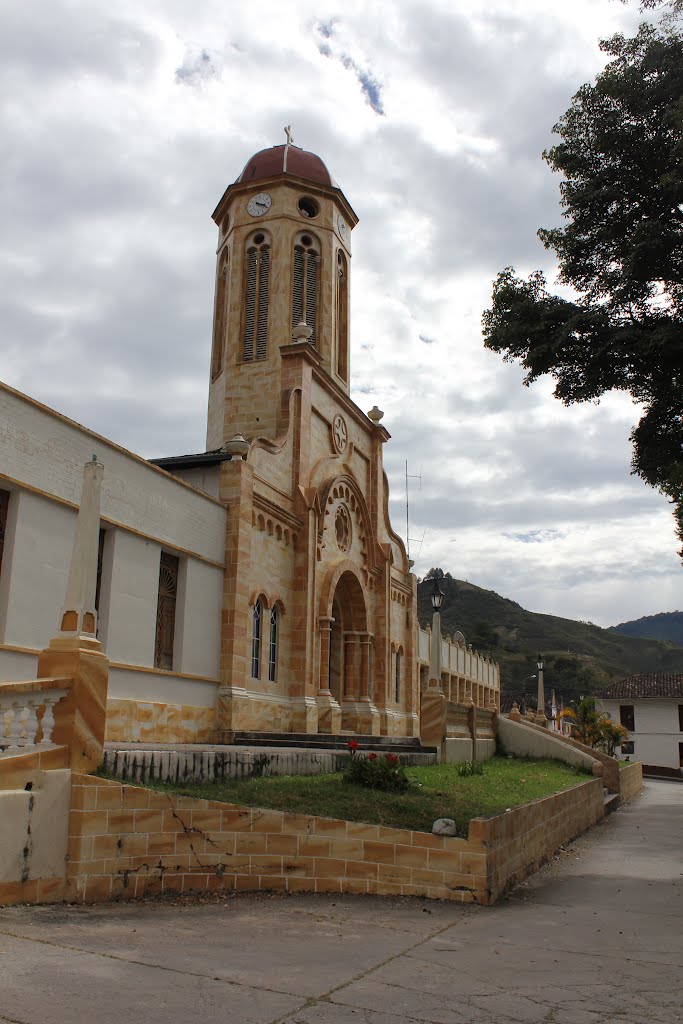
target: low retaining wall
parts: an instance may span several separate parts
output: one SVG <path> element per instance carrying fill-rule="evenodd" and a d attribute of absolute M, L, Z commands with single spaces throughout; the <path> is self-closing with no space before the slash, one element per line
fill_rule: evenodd
<path fill-rule="evenodd" d="M 493 901 L 510 888 L 535 871 L 562 846 L 598 822 L 604 815 L 604 805 L 602 780 L 596 778 L 567 790 L 516 808 L 487 820 L 479 819 L 471 823 L 469 838 L 473 838 L 472 827 L 488 849 L 488 883 Z"/>
<path fill-rule="evenodd" d="M 85 903 L 149 895 L 165 891 L 272 890 L 415 896 L 491 905 L 508 888 L 532 872 L 560 846 L 595 823 L 603 814 L 602 783 L 597 779 L 493 817 L 472 819 L 467 840 L 347 821 L 236 806 L 148 790 L 90 776 L 73 775 L 65 900 Z"/>
<path fill-rule="evenodd" d="M 153 780 L 175 783 L 212 781 L 231 778 L 242 779 L 290 775 L 316 775 L 346 771 L 350 755 L 347 751 L 319 750 L 244 750 L 232 748 L 228 750 L 176 750 L 104 749 L 102 765 L 105 771 L 121 779 L 133 782 Z M 425 753 L 400 753 L 395 755 L 404 765 L 428 765 L 435 763 L 436 755 Z M 362 751 L 356 756 L 364 756 Z"/>
<path fill-rule="evenodd" d="M 634 762 L 628 765 L 620 766 L 619 778 L 620 784 L 620 802 L 625 802 L 631 799 L 641 791 L 643 786 L 643 765 L 639 762 Z"/>

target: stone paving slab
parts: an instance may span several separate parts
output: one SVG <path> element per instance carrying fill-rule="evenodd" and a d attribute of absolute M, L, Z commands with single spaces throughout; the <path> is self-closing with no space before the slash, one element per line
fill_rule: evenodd
<path fill-rule="evenodd" d="M 165 899 L 87 907 L 17 907 L 0 910 L 0 1022 L 19 1024 L 77 1024 L 94 1018 L 100 1024 L 187 1022 L 234 1024 L 539 1024 L 679 1024 L 683 1019 L 679 984 L 683 962 L 683 786 L 649 781 L 643 795 L 604 821 L 495 908 L 464 907 L 430 901 L 365 897 L 247 895 Z"/>

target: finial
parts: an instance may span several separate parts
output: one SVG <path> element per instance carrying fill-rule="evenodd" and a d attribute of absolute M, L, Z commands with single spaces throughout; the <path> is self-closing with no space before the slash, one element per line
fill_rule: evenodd
<path fill-rule="evenodd" d="M 297 326 L 293 329 L 292 336 L 295 342 L 307 342 L 311 337 L 313 332 L 311 328 L 306 324 L 305 320 L 302 319 Z"/>
<path fill-rule="evenodd" d="M 367 413 L 369 419 L 376 424 L 380 422 L 384 415 L 383 411 L 379 409 L 377 405 L 374 405 L 372 409 Z"/>
<path fill-rule="evenodd" d="M 285 133 L 286 137 L 286 145 L 293 145 L 293 138 L 291 126 L 290 124 L 283 129 Z"/>

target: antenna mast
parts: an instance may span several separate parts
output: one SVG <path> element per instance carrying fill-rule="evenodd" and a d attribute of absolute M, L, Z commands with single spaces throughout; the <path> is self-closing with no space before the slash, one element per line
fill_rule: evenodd
<path fill-rule="evenodd" d="M 412 475 L 408 473 L 408 462 L 406 459 L 405 466 L 405 481 L 406 503 L 406 545 L 408 558 L 410 561 L 410 546 L 409 507 L 409 479 L 415 479 L 419 480 L 421 490 L 421 472 L 417 475 Z M 422 540 L 420 543 L 420 550 L 422 545 Z M 422 539 L 424 541 L 424 533 Z"/>

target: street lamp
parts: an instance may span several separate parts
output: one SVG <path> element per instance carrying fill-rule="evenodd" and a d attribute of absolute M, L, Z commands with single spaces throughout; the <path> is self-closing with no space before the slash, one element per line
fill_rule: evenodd
<path fill-rule="evenodd" d="M 538 686 L 537 711 L 535 719 L 535 723 L 543 727 L 547 727 L 547 719 L 545 713 L 544 677 L 544 662 L 543 657 L 540 653 L 537 658 L 538 678 Z"/>
<path fill-rule="evenodd" d="M 429 686 L 441 690 L 441 651 L 442 647 L 441 636 L 440 610 L 445 593 L 440 588 L 438 580 L 434 578 L 430 597 L 433 611 L 430 658 L 430 669 Z"/>
<path fill-rule="evenodd" d="M 432 606 L 434 612 L 439 612 L 441 607 L 444 596 L 444 592 L 440 588 L 438 580 L 434 578 L 432 591 L 430 595 Z"/>

